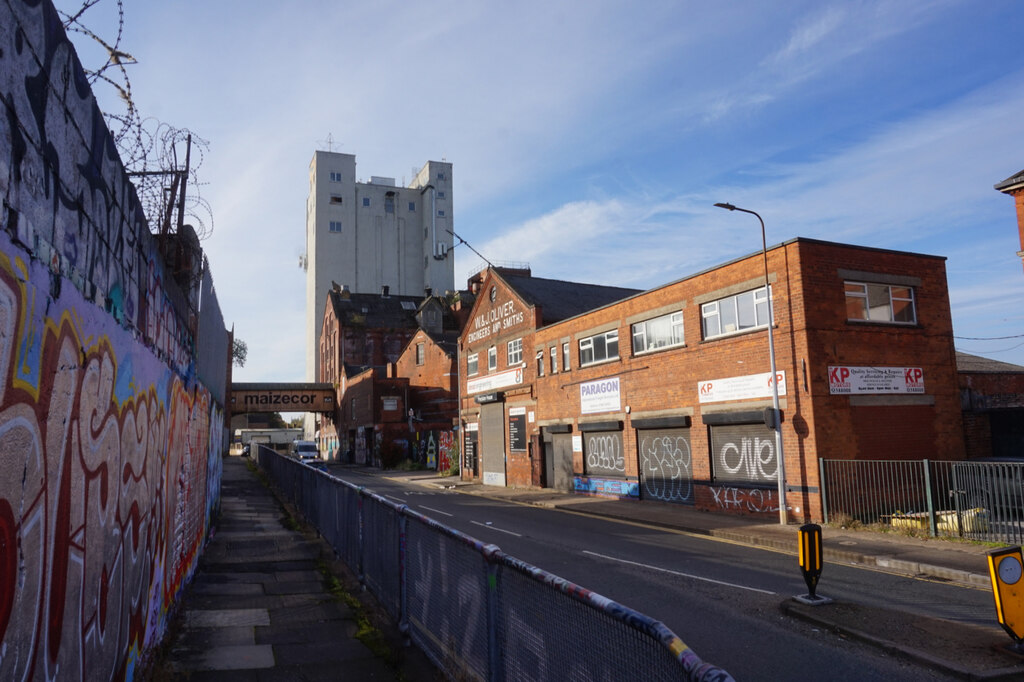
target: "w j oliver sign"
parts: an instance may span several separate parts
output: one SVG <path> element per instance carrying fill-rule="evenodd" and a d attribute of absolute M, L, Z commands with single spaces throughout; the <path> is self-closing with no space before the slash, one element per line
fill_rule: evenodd
<path fill-rule="evenodd" d="M 875 367 L 853 366 L 829 366 L 828 371 L 829 390 L 831 395 L 876 394 L 923 394 L 925 390 L 922 368 L 913 367 Z"/>
<path fill-rule="evenodd" d="M 619 377 L 606 379 L 584 383 L 580 385 L 580 396 L 581 414 L 615 411 L 621 408 Z"/>

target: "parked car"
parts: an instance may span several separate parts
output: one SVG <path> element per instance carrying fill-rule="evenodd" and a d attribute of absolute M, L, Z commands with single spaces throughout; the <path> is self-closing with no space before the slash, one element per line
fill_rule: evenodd
<path fill-rule="evenodd" d="M 315 441 L 294 440 L 289 449 L 289 455 L 301 461 L 313 461 L 321 459 Z"/>

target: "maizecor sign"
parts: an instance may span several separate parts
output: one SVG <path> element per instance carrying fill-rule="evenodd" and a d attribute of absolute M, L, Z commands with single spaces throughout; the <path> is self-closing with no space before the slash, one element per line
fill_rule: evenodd
<path fill-rule="evenodd" d="M 267 412 L 333 412 L 335 408 L 335 393 L 332 384 L 313 383 L 309 384 L 233 384 L 231 396 L 231 412 L 235 414 Z"/>

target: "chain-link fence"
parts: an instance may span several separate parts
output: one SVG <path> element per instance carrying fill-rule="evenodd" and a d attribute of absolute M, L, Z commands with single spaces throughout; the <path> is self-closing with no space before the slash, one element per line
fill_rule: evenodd
<path fill-rule="evenodd" d="M 832 460 L 820 459 L 825 523 L 848 519 L 867 524 L 887 524 L 898 530 L 919 530 L 934 536 L 959 536 L 981 541 L 1020 543 L 1024 538 L 1024 462 L 998 461 L 876 460 Z"/>
<path fill-rule="evenodd" d="M 502 552 L 497 546 L 484 543 L 412 510 L 263 447 L 258 447 L 258 461 L 277 487 L 318 530 L 416 644 L 450 679 L 501 680 L 610 680 L 617 679 L 731 681 L 728 672 L 703 661 L 662 623 Z"/>

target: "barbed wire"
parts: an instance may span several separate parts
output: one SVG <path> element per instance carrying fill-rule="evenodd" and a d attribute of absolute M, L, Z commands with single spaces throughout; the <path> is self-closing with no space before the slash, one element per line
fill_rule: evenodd
<path fill-rule="evenodd" d="M 210 143 L 185 128 L 177 128 L 154 118 L 143 118 L 133 100 L 131 82 L 126 67 L 137 63 L 136 59 L 122 47 L 125 28 L 123 0 L 115 0 L 118 14 L 116 36 L 112 42 L 104 39 L 84 22 L 86 13 L 104 0 L 83 0 L 81 7 L 74 14 L 57 9 L 66 32 L 79 35 L 95 42 L 106 56 L 106 62 L 95 68 L 82 64 L 87 80 L 94 89 L 98 83 L 113 88 L 124 110 L 101 110 L 121 157 L 122 162 L 133 182 L 152 231 L 172 230 L 177 226 L 168 220 L 171 210 L 180 198 L 171 194 L 169 184 L 177 173 L 180 181 L 185 178 L 187 190 L 182 210 L 186 221 L 190 222 L 200 240 L 208 238 L 213 232 L 213 213 L 209 204 L 201 195 L 200 190 L 206 183 L 199 182 L 199 171 Z M 191 157 L 187 169 L 183 167 L 185 156 L 183 146 L 191 136 Z"/>

